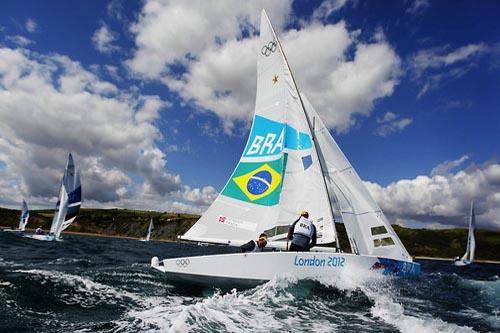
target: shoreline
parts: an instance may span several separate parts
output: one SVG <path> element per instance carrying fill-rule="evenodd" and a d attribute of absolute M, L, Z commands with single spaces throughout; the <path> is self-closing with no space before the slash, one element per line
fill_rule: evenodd
<path fill-rule="evenodd" d="M 129 236 L 113 235 L 102 234 L 81 232 L 73 231 L 64 231 L 63 234 L 84 236 L 97 237 L 102 237 L 122 239 L 136 240 L 140 240 L 142 238 L 133 237 Z M 444 261 L 453 262 L 453 258 L 434 257 L 424 256 L 414 256 L 414 259 L 419 260 L 429 260 Z M 475 259 L 474 262 L 480 263 L 493 264 L 500 264 L 500 261 L 492 260 Z M 173 240 L 157 239 L 151 239 L 151 241 L 159 242 L 172 243 L 177 242 Z M 25 230 L 34 232 L 35 229 L 28 228 Z M 3 229 L 11 229 L 9 228 L 0 228 Z"/>
<path fill-rule="evenodd" d="M 446 261 L 453 262 L 454 260 L 454 258 L 447 258 L 437 257 L 419 256 L 415 256 L 414 258 L 418 260 L 420 259 L 423 260 L 427 260 Z M 500 261 L 493 260 L 475 259 L 474 258 L 474 262 L 479 263 L 498 264 L 500 264 Z"/>

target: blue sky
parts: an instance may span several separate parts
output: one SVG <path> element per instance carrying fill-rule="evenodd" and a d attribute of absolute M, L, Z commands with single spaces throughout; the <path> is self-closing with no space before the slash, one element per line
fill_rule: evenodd
<path fill-rule="evenodd" d="M 499 228 L 500 180 L 498 158 L 500 143 L 500 108 L 497 101 L 500 84 L 500 26 L 497 15 L 500 5 L 493 1 L 456 1 L 451 4 L 441 1 L 317 1 L 233 2 L 229 6 L 222 1 L 173 2 L 151 1 L 3 1 L 0 16 L 0 115 L 0 172 L 2 176 L 0 205 L 15 207 L 22 197 L 30 198 L 35 206 L 52 206 L 67 151 L 72 150 L 81 164 L 86 206 L 203 211 L 224 185 L 237 162 L 245 144 L 253 109 L 256 65 L 253 44 L 258 33 L 258 17 L 264 4 L 277 29 L 301 90 L 308 95 L 343 150 L 391 220 L 404 225 L 423 226 L 463 225 L 470 198 L 478 198 L 479 223 L 488 228 Z M 29 78 L 32 85 L 40 81 L 39 88 L 28 89 L 22 81 Z M 227 99 L 217 97 L 221 91 L 230 93 Z M 33 124 L 14 117 L 33 118 Z M 41 125 L 38 119 L 51 123 L 53 127 Z"/>

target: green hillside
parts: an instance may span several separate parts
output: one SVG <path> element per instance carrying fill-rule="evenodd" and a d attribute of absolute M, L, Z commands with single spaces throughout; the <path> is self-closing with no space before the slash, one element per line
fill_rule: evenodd
<path fill-rule="evenodd" d="M 76 221 L 66 230 L 76 232 L 89 233 L 113 236 L 122 236 L 140 238 L 146 235 L 150 218 L 154 219 L 155 228 L 152 239 L 163 240 L 176 240 L 177 235 L 185 233 L 198 219 L 199 215 L 148 211 L 117 209 L 82 209 Z M 394 224 L 394 228 L 411 255 L 448 258 L 452 258 L 458 255 L 462 255 L 466 247 L 467 229 L 430 230 L 426 229 L 409 229 Z M 476 258 L 486 260 L 500 260 L 500 231 L 476 230 Z M 53 215 L 53 210 L 30 211 L 30 221 L 28 227 L 35 228 L 40 226 L 45 230 L 49 230 Z M 0 208 L 0 227 L 17 227 L 20 211 Z M 342 248 L 348 250 L 349 248 L 344 226 L 340 224 L 336 226 L 339 232 Z"/>

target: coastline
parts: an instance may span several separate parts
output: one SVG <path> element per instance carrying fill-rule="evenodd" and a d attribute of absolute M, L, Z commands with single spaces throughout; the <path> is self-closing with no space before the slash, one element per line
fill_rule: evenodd
<path fill-rule="evenodd" d="M 415 256 L 414 258 L 418 260 L 427 260 L 446 261 L 452 262 L 455 260 L 452 258 L 432 257 L 424 256 Z M 496 264 L 500 264 L 500 261 L 490 260 L 474 259 L 474 262 L 479 263 Z"/>
<path fill-rule="evenodd" d="M 128 236 L 112 235 L 105 234 L 91 233 L 71 231 L 64 231 L 62 234 L 96 237 L 104 237 L 122 239 L 136 240 L 140 240 L 142 238 Z M 419 260 L 429 260 L 444 261 L 453 262 L 453 258 L 434 257 L 424 256 L 414 256 L 414 259 Z M 475 259 L 474 262 L 478 263 L 495 264 L 500 265 L 500 261 L 490 260 Z M 177 242 L 173 240 L 161 239 L 151 239 L 151 241 L 159 242 L 172 243 Z M 28 228 L 25 230 L 33 232 L 36 230 L 35 229 Z M 3 230 L 8 228 L 0 228 Z"/>

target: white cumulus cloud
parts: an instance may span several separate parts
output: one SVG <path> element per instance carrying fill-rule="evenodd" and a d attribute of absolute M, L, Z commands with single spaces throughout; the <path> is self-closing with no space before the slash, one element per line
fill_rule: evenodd
<path fill-rule="evenodd" d="M 157 146 L 156 141 L 166 142 L 154 123 L 161 109 L 169 106 L 168 102 L 163 101 L 159 97 L 118 90 L 112 83 L 105 81 L 64 55 L 53 54 L 46 56 L 23 49 L 14 49 L 3 47 L 0 51 L 0 180 L 0 205 L 15 206 L 24 197 L 31 203 L 41 206 L 51 206 L 55 199 L 68 152 L 73 152 L 77 166 L 81 169 L 84 201 L 91 206 L 117 206 L 156 209 L 165 209 L 174 202 L 183 203 L 192 210 L 199 210 L 205 205 L 211 189 L 192 189 L 182 185 L 180 175 L 167 172 L 167 155 Z"/>
<path fill-rule="evenodd" d="M 385 187 L 369 182 L 364 183 L 384 211 L 395 219 L 420 221 L 423 225 L 430 224 L 437 224 L 465 228 L 471 200 L 475 201 L 477 222 L 479 228 L 500 229 L 500 164 L 492 161 L 479 166 L 471 166 L 453 173 L 447 173 L 443 175 L 436 174 L 430 176 L 422 175 L 412 179 L 405 179 L 394 182 Z"/>
<path fill-rule="evenodd" d="M 320 18 L 341 7 L 345 2 L 331 1 L 323 4 L 315 12 L 317 16 L 306 22 L 301 22 L 301 29 L 282 32 L 284 24 L 292 15 L 290 1 L 262 2 L 226 1 L 195 1 L 191 2 L 148 0 L 145 4 L 137 22 L 130 28 L 135 37 L 136 50 L 134 56 L 125 62 L 131 72 L 137 76 L 160 81 L 179 94 L 184 101 L 197 107 L 199 111 L 214 112 L 222 121 L 226 132 L 231 132 L 235 122 L 242 121 L 247 124 L 251 118 L 255 98 L 256 62 L 259 47 L 257 33 L 261 7 L 265 7 L 277 29 L 301 90 L 308 95 L 329 127 L 346 130 L 355 123 L 357 115 L 369 116 L 376 100 L 391 95 L 398 82 L 401 60 L 394 50 L 378 30 L 371 42 L 358 41 L 359 31 L 349 31 L 345 22 L 327 24 L 320 22 Z"/>

